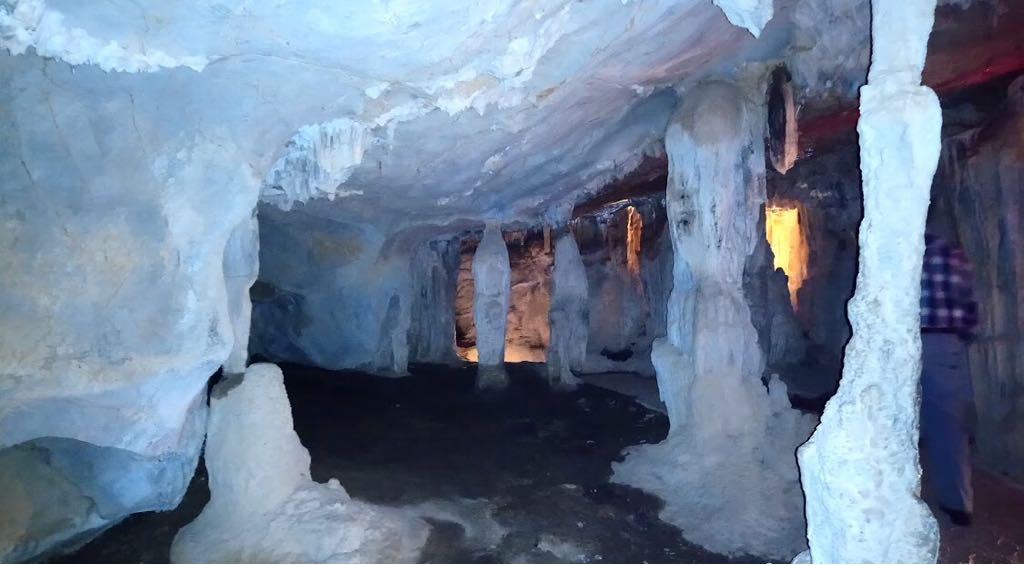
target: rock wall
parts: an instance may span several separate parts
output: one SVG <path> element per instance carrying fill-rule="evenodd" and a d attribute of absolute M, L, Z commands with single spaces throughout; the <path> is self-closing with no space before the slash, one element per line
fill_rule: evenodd
<path fill-rule="evenodd" d="M 850 328 L 846 315 L 846 305 L 853 294 L 858 252 L 857 233 L 863 215 L 859 163 L 855 137 L 849 136 L 831 149 L 802 158 L 786 175 L 769 172 L 767 178 L 767 191 L 770 204 L 797 208 L 808 251 L 805 280 L 798 291 L 797 325 L 805 339 L 807 349 L 801 367 L 788 366 L 780 372 L 792 392 L 814 396 L 832 393 L 838 385 L 844 348 L 850 336 Z"/>
<path fill-rule="evenodd" d="M 1018 79 L 1011 86 L 1005 101 L 989 114 L 984 125 L 966 131 L 946 140 L 934 197 L 951 205 L 957 234 L 974 268 L 975 289 L 980 308 L 980 321 L 976 339 L 969 347 L 969 357 L 974 384 L 978 421 L 976 439 L 979 459 L 985 466 L 1024 482 L 1024 193 L 1021 188 L 1024 184 L 1024 80 Z"/>
<path fill-rule="evenodd" d="M 758 232 L 758 217 L 765 198 L 763 137 L 764 108 L 737 85 L 720 82 L 700 84 L 687 91 L 665 135 L 669 160 L 669 179 L 666 201 L 674 257 L 673 288 L 668 305 L 668 338 L 655 340 L 652 358 L 671 425 L 669 436 L 662 444 L 630 447 L 624 462 L 614 465 L 614 480 L 652 491 L 667 502 L 660 516 L 681 528 L 688 539 L 714 551 L 732 555 L 748 554 L 775 559 L 790 559 L 804 547 L 803 502 L 792 452 L 810 434 L 814 420 L 791 409 L 784 385 L 776 379 L 766 385 L 761 381 L 765 363 L 743 287 L 746 266 L 764 232 Z"/>
<path fill-rule="evenodd" d="M 442 239 L 422 243 L 413 257 L 410 267 L 412 271 L 412 308 L 408 341 L 410 362 L 450 364 L 457 362 L 455 346 L 455 311 L 458 272 L 460 259 L 460 241 L 456 239 Z"/>
<path fill-rule="evenodd" d="M 235 334 L 225 281 L 226 247 L 232 230 L 251 216 L 260 181 L 252 169 L 253 156 L 242 149 L 229 128 L 203 123 L 206 113 L 193 107 L 197 93 L 185 89 L 195 72 L 185 69 L 147 77 L 53 64 L 35 56 L 12 56 L 0 53 L 0 146 L 0 309 L 0 492 L 0 505 L 16 522 L 0 534 L 0 561 L 21 560 L 72 542 L 133 512 L 174 508 L 184 493 L 196 464 L 205 426 L 206 379 L 228 360 Z M 156 112 L 135 112 L 152 105 L 158 94 L 183 102 Z"/>
<path fill-rule="evenodd" d="M 781 375 L 788 387 L 793 380 L 787 377 L 793 367 L 804 364 L 806 356 L 806 339 L 794 313 L 789 292 L 787 275 L 780 269 L 775 269 L 773 252 L 765 237 L 759 237 L 744 269 L 743 292 L 749 306 L 752 323 L 758 334 L 758 342 L 766 361 L 765 376 Z M 756 234 L 765 234 L 765 220 L 763 212 L 758 218 Z"/>
<path fill-rule="evenodd" d="M 624 371 L 653 377 L 654 368 L 650 361 L 651 345 L 655 339 L 665 335 L 666 305 L 672 285 L 671 277 L 672 263 L 671 243 L 665 228 L 664 198 L 657 196 L 630 200 L 631 204 L 581 217 L 573 221 L 573 230 L 579 243 L 580 252 L 586 269 L 591 312 L 584 372 L 592 373 Z M 639 239 L 639 273 L 630 269 L 629 240 L 629 207 L 634 208 L 643 225 Z"/>
<path fill-rule="evenodd" d="M 860 229 L 859 264 L 855 294 L 848 307 L 853 334 L 845 353 L 842 380 L 811 439 L 797 451 L 805 496 L 810 561 L 818 563 L 857 562 L 934 562 L 938 554 L 938 526 L 920 497 L 921 471 L 918 458 L 921 352 L 920 327 L 920 280 L 929 194 L 939 155 L 942 117 L 936 93 L 919 85 L 936 6 L 935 0 L 909 0 L 902 2 L 872 1 L 872 63 L 867 85 L 861 89 L 859 126 L 865 216 Z"/>
<path fill-rule="evenodd" d="M 259 211 L 260 231 L 260 276 L 253 290 L 253 318 L 250 350 L 268 359 L 301 363 L 329 369 L 357 368 L 384 375 L 401 375 L 407 372 L 412 280 L 410 263 L 413 246 L 389 245 L 392 234 L 383 233 L 372 225 L 337 222 L 297 211 L 283 212 L 262 204 Z"/>

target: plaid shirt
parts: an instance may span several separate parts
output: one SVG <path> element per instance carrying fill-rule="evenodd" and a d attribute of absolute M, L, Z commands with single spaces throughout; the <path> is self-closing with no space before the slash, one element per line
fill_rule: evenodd
<path fill-rule="evenodd" d="M 921 280 L 922 289 L 920 305 L 921 309 L 921 328 L 967 334 L 974 328 L 978 320 L 978 310 L 973 291 L 971 269 L 970 265 L 960 248 L 941 238 L 926 233 L 925 240 L 926 245 Z"/>

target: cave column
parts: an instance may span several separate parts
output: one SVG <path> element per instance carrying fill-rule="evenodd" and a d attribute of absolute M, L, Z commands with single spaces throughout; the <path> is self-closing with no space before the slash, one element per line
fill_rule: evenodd
<path fill-rule="evenodd" d="M 846 349 L 842 379 L 837 393 L 829 402 L 814 436 L 797 452 L 806 496 L 810 558 L 814 562 L 936 562 L 938 547 L 937 523 L 920 498 L 920 471 L 917 447 L 920 367 L 919 299 L 925 223 L 930 189 L 940 150 L 941 109 L 935 93 L 920 84 L 936 0 L 907 0 L 900 2 L 872 1 L 872 61 L 867 84 L 861 90 L 859 131 L 865 217 L 860 228 L 860 260 L 855 293 L 847 311 L 853 334 Z"/>
<path fill-rule="evenodd" d="M 784 384 L 773 378 L 766 391 L 762 378 L 765 363 L 744 291 L 744 268 L 763 235 L 757 228 L 765 196 L 764 113 L 763 96 L 751 93 L 761 90 L 719 81 L 696 85 L 682 93 L 680 106 L 667 127 L 665 144 L 670 163 L 666 205 L 674 258 L 673 287 L 668 304 L 668 337 L 655 341 L 652 353 L 660 393 L 670 418 L 670 432 L 664 443 L 631 447 L 624 462 L 615 466 L 614 480 L 653 492 L 667 502 L 659 516 L 682 529 L 689 540 L 718 553 L 759 555 L 772 560 L 789 560 L 804 549 L 803 504 L 793 451 L 810 435 L 814 419 L 791 409 Z"/>
<path fill-rule="evenodd" d="M 510 301 L 511 268 L 508 251 L 498 223 L 488 221 L 473 260 L 472 270 L 474 282 L 474 318 L 477 336 L 478 364 L 478 386 L 482 388 L 499 388 L 508 384 L 504 366 L 506 328 Z"/>
<path fill-rule="evenodd" d="M 666 148 L 671 162 L 666 204 L 675 258 L 673 276 L 674 284 L 669 303 L 667 343 L 658 345 L 653 359 L 668 408 L 673 432 L 686 428 L 691 420 L 694 399 L 687 389 L 698 379 L 716 379 L 724 394 L 730 389 L 742 390 L 744 380 L 759 380 L 764 362 L 743 290 L 744 265 L 762 234 L 757 232 L 758 216 L 765 197 L 763 160 L 751 155 L 751 147 L 760 143 L 760 114 L 737 85 L 718 82 L 701 85 L 684 95 L 684 104 L 666 131 Z M 716 408 L 704 415 L 713 420 L 722 418 L 724 412 Z M 736 421 L 722 421 L 723 431 L 736 427 Z M 753 152 L 763 156 L 763 149 Z"/>
<path fill-rule="evenodd" d="M 589 321 L 588 286 L 585 268 L 575 238 L 570 229 L 556 239 L 550 317 L 551 337 L 547 357 L 547 368 L 550 381 L 555 386 L 572 387 L 580 382 L 573 372 L 581 369 L 586 355 Z"/>
<path fill-rule="evenodd" d="M 258 276 L 259 266 L 259 235 L 256 209 L 252 213 L 238 224 L 232 231 L 225 246 L 223 265 L 229 319 L 233 336 L 233 345 L 228 358 L 223 365 L 224 373 L 244 373 L 249 354 L 248 353 L 252 307 L 249 291 Z"/>

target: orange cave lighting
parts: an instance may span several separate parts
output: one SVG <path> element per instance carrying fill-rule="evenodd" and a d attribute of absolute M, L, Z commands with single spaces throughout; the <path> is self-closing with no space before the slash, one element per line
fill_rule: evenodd
<path fill-rule="evenodd" d="M 783 270 L 788 278 L 788 286 L 791 302 L 795 311 L 798 307 L 798 291 L 806 278 L 806 268 L 808 256 L 807 243 L 801 228 L 799 210 L 795 207 L 769 205 L 766 209 L 766 236 L 769 244 L 774 254 L 774 268 Z"/>

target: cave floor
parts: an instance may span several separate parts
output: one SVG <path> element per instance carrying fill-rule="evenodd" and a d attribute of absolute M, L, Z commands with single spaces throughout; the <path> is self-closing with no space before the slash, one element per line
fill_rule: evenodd
<path fill-rule="evenodd" d="M 954 525 L 947 515 L 940 510 L 927 484 L 927 470 L 925 474 L 924 495 L 939 523 L 941 536 L 939 563 L 1024 563 L 1024 488 L 1005 478 L 976 467 L 972 473 L 975 492 L 975 513 L 973 526 L 965 528 Z M 626 373 L 606 373 L 597 375 L 583 375 L 587 383 L 624 394 L 659 412 L 664 412 L 664 406 L 658 398 L 657 381 Z M 830 385 L 808 384 L 815 368 L 806 366 L 794 374 L 799 386 L 790 388 L 793 406 L 807 411 L 819 413 L 827 400 L 826 395 Z"/>
<path fill-rule="evenodd" d="M 657 518 L 660 501 L 638 490 L 608 483 L 612 463 L 627 445 L 659 442 L 668 431 L 667 418 L 622 394 L 587 384 L 572 392 L 552 391 L 537 375 L 536 365 L 510 365 L 511 385 L 503 392 L 479 392 L 474 388 L 474 369 L 418 368 L 409 378 L 387 379 L 354 372 L 334 372 L 282 364 L 298 435 L 311 454 L 313 479 L 322 482 L 336 476 L 352 497 L 383 505 L 407 508 L 432 524 L 432 532 L 420 560 L 427 562 L 728 562 L 728 559 L 685 542 L 679 530 Z M 1024 555 L 1024 491 L 980 470 L 975 477 L 978 512 L 972 528 L 957 528 L 939 513 L 942 536 L 941 562 L 1020 562 Z M 127 519 L 74 553 L 56 558 L 53 562 L 167 562 L 174 533 L 198 514 L 210 496 L 202 462 L 181 505 L 171 512 L 138 514 Z M 750 555 L 738 561 L 764 562 Z M 642 386 L 657 386 L 651 378 Z"/>
<path fill-rule="evenodd" d="M 612 464 L 625 446 L 662 441 L 668 430 L 667 418 L 621 394 L 585 384 L 573 392 L 553 391 L 538 375 L 538 365 L 509 364 L 511 383 L 506 391 L 476 391 L 474 368 L 414 368 L 412 377 L 391 379 L 350 372 L 335 372 L 282 364 L 298 435 L 311 454 L 313 479 L 322 482 L 336 476 L 352 497 L 379 504 L 407 508 L 426 518 L 433 528 L 420 560 L 424 562 L 639 562 L 716 563 L 730 560 L 686 542 L 678 529 L 657 519 L 661 501 L 638 490 L 608 483 Z M 196 516 L 210 496 L 202 463 L 183 502 L 174 512 L 135 514 L 74 553 L 57 558 L 54 562 L 167 562 L 174 533 Z M 750 556 L 739 561 L 764 561 Z"/>

